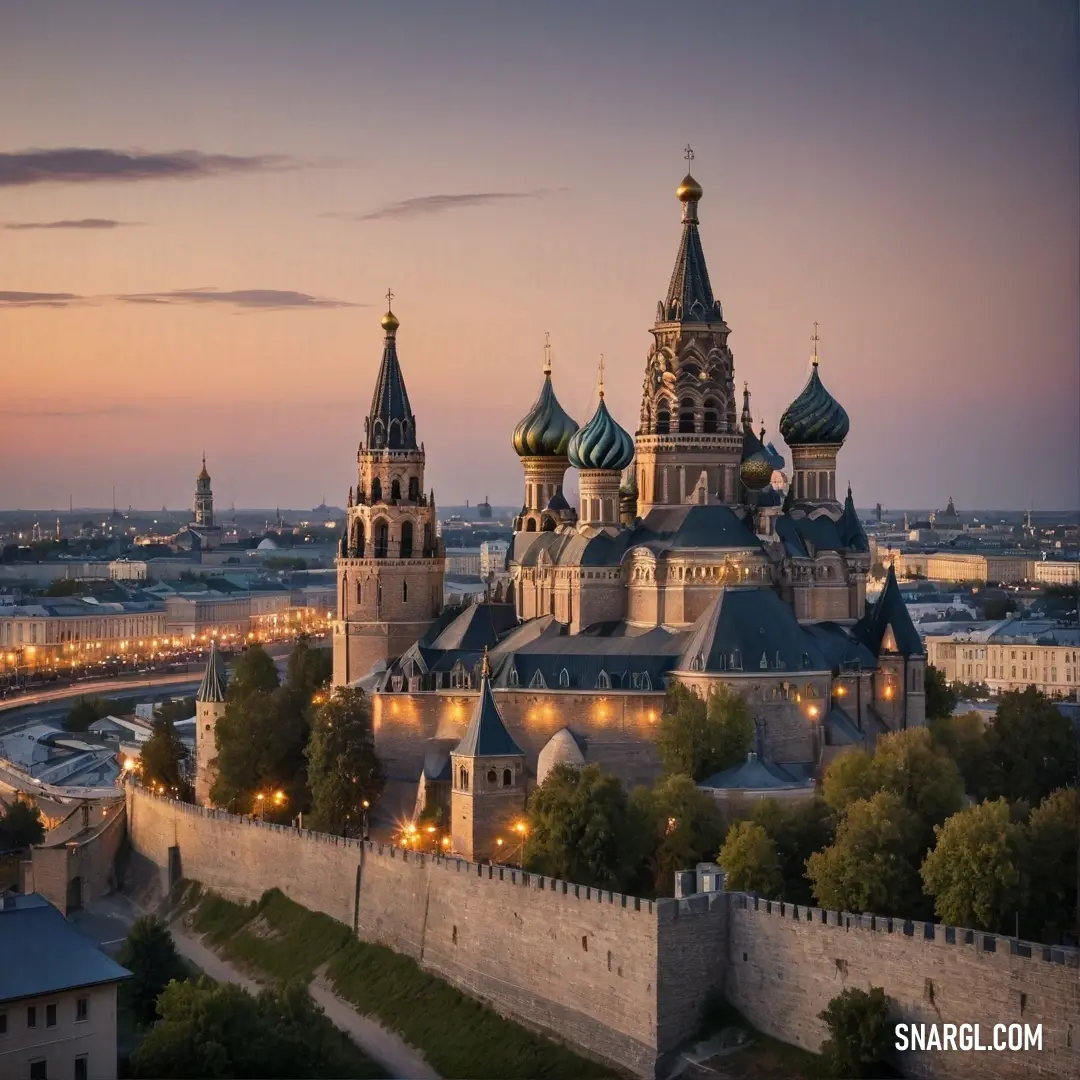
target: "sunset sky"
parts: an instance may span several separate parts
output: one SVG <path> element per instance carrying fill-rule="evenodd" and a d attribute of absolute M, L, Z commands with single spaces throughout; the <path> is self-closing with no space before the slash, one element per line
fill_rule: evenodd
<path fill-rule="evenodd" d="M 822 379 L 852 416 L 836 480 L 852 483 L 858 505 L 992 507 L 1078 507 L 1080 374 L 1076 4 L 1070 0 L 846 0 L 649 3 L 399 2 L 100 2 L 4 3 L 0 13 L 0 507 L 107 505 L 150 507 L 188 505 L 204 447 L 219 507 L 344 505 L 381 352 L 384 293 L 393 288 L 400 356 L 438 502 L 520 503 L 523 483 L 509 435 L 540 389 L 544 331 L 551 331 L 556 394 L 579 423 L 592 414 L 597 355 L 605 353 L 607 401 L 620 423 L 635 431 L 650 328 L 678 249 L 683 146 L 694 145 L 705 256 L 731 332 L 738 388 L 746 379 L 770 435 L 807 376 L 812 322 L 820 322 Z"/>

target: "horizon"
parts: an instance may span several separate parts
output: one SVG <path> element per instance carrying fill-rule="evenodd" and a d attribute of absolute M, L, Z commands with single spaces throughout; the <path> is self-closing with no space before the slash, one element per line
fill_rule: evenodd
<path fill-rule="evenodd" d="M 1077 12 L 1074 5 L 985 3 L 973 13 L 922 2 L 872 13 L 844 4 L 685 5 L 678 23 L 657 21 L 650 5 L 550 5 L 537 12 L 478 3 L 401 12 L 392 5 L 238 3 L 218 12 L 118 0 L 87 8 L 70 2 L 0 14 L 0 95 L 16 103 L 0 147 L 0 364 L 6 372 L 0 505 L 110 504 L 189 503 L 204 448 L 219 515 L 231 503 L 311 503 L 310 489 L 343 506 L 382 350 L 379 320 L 392 287 L 401 363 L 439 505 L 519 505 L 522 480 L 509 435 L 541 389 L 544 331 L 552 332 L 555 392 L 580 424 L 594 411 L 597 356 L 606 355 L 605 399 L 619 423 L 634 433 L 650 328 L 678 249 L 683 146 L 694 145 L 705 259 L 732 333 L 736 386 L 749 380 L 754 413 L 790 464 L 776 425 L 808 377 L 811 324 L 821 322 L 821 377 L 852 418 L 836 476 L 862 506 L 1061 506 L 1060 515 L 1080 509 L 1078 246 L 1080 169 L 1075 136 Z"/>

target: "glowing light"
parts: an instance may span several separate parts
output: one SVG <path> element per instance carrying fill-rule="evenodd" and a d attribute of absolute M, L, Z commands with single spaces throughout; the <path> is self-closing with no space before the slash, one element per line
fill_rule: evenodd
<path fill-rule="evenodd" d="M 503 842 L 502 838 L 497 838 L 496 841 L 497 846 L 501 848 L 503 844 Z"/>
<path fill-rule="evenodd" d="M 810 705 L 807 710 L 810 717 L 815 719 L 819 713 L 819 708 L 815 705 Z"/>
<path fill-rule="evenodd" d="M 123 765 L 123 769 L 128 772 L 132 771 L 135 767 L 135 761 L 129 757 L 125 759 Z"/>
<path fill-rule="evenodd" d="M 447 835 L 441 838 L 441 843 L 443 847 L 448 847 L 450 844 L 450 839 Z"/>
<path fill-rule="evenodd" d="M 428 826 L 425 831 L 430 834 L 434 833 L 436 830 L 435 826 Z"/>

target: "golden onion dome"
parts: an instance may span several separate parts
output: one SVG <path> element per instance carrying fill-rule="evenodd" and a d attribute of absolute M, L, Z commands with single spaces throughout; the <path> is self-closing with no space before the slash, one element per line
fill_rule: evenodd
<path fill-rule="evenodd" d="M 740 477 L 744 485 L 751 490 L 759 490 L 767 486 L 771 481 L 773 473 L 773 465 L 763 448 L 755 451 L 742 461 L 740 467 Z"/>
<path fill-rule="evenodd" d="M 400 324 L 398 319 L 392 311 L 388 310 L 381 320 L 381 327 L 388 333 L 393 333 L 398 328 Z"/>
<path fill-rule="evenodd" d="M 684 203 L 700 200 L 703 194 L 703 189 L 689 172 L 681 181 L 676 193 L 679 200 Z"/>

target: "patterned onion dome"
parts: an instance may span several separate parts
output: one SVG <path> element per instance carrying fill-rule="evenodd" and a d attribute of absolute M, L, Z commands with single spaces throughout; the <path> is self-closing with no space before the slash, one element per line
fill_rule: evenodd
<path fill-rule="evenodd" d="M 633 439 L 612 417 L 601 394 L 599 405 L 591 420 L 574 434 L 569 443 L 567 452 L 571 465 L 580 470 L 598 470 L 621 471 L 632 461 L 634 453 Z"/>
<path fill-rule="evenodd" d="M 512 444 L 515 451 L 520 457 L 554 457 L 565 456 L 570 439 L 578 429 L 578 425 L 563 409 L 555 396 L 549 370 L 546 370 L 544 387 L 529 413 L 518 424 L 512 436 Z"/>
<path fill-rule="evenodd" d="M 781 434 L 789 446 L 812 444 L 838 444 L 843 442 L 849 431 L 849 417 L 845 410 L 826 389 L 820 379 L 816 361 L 809 379 L 801 394 L 789 406 L 782 416 L 779 427 Z"/>
<path fill-rule="evenodd" d="M 742 456 L 740 464 L 740 477 L 744 486 L 750 490 L 758 491 L 769 485 L 774 471 L 772 460 L 763 443 L 764 427 L 762 428 L 760 437 L 755 437 L 751 427 L 747 426 L 744 435 Z"/>

